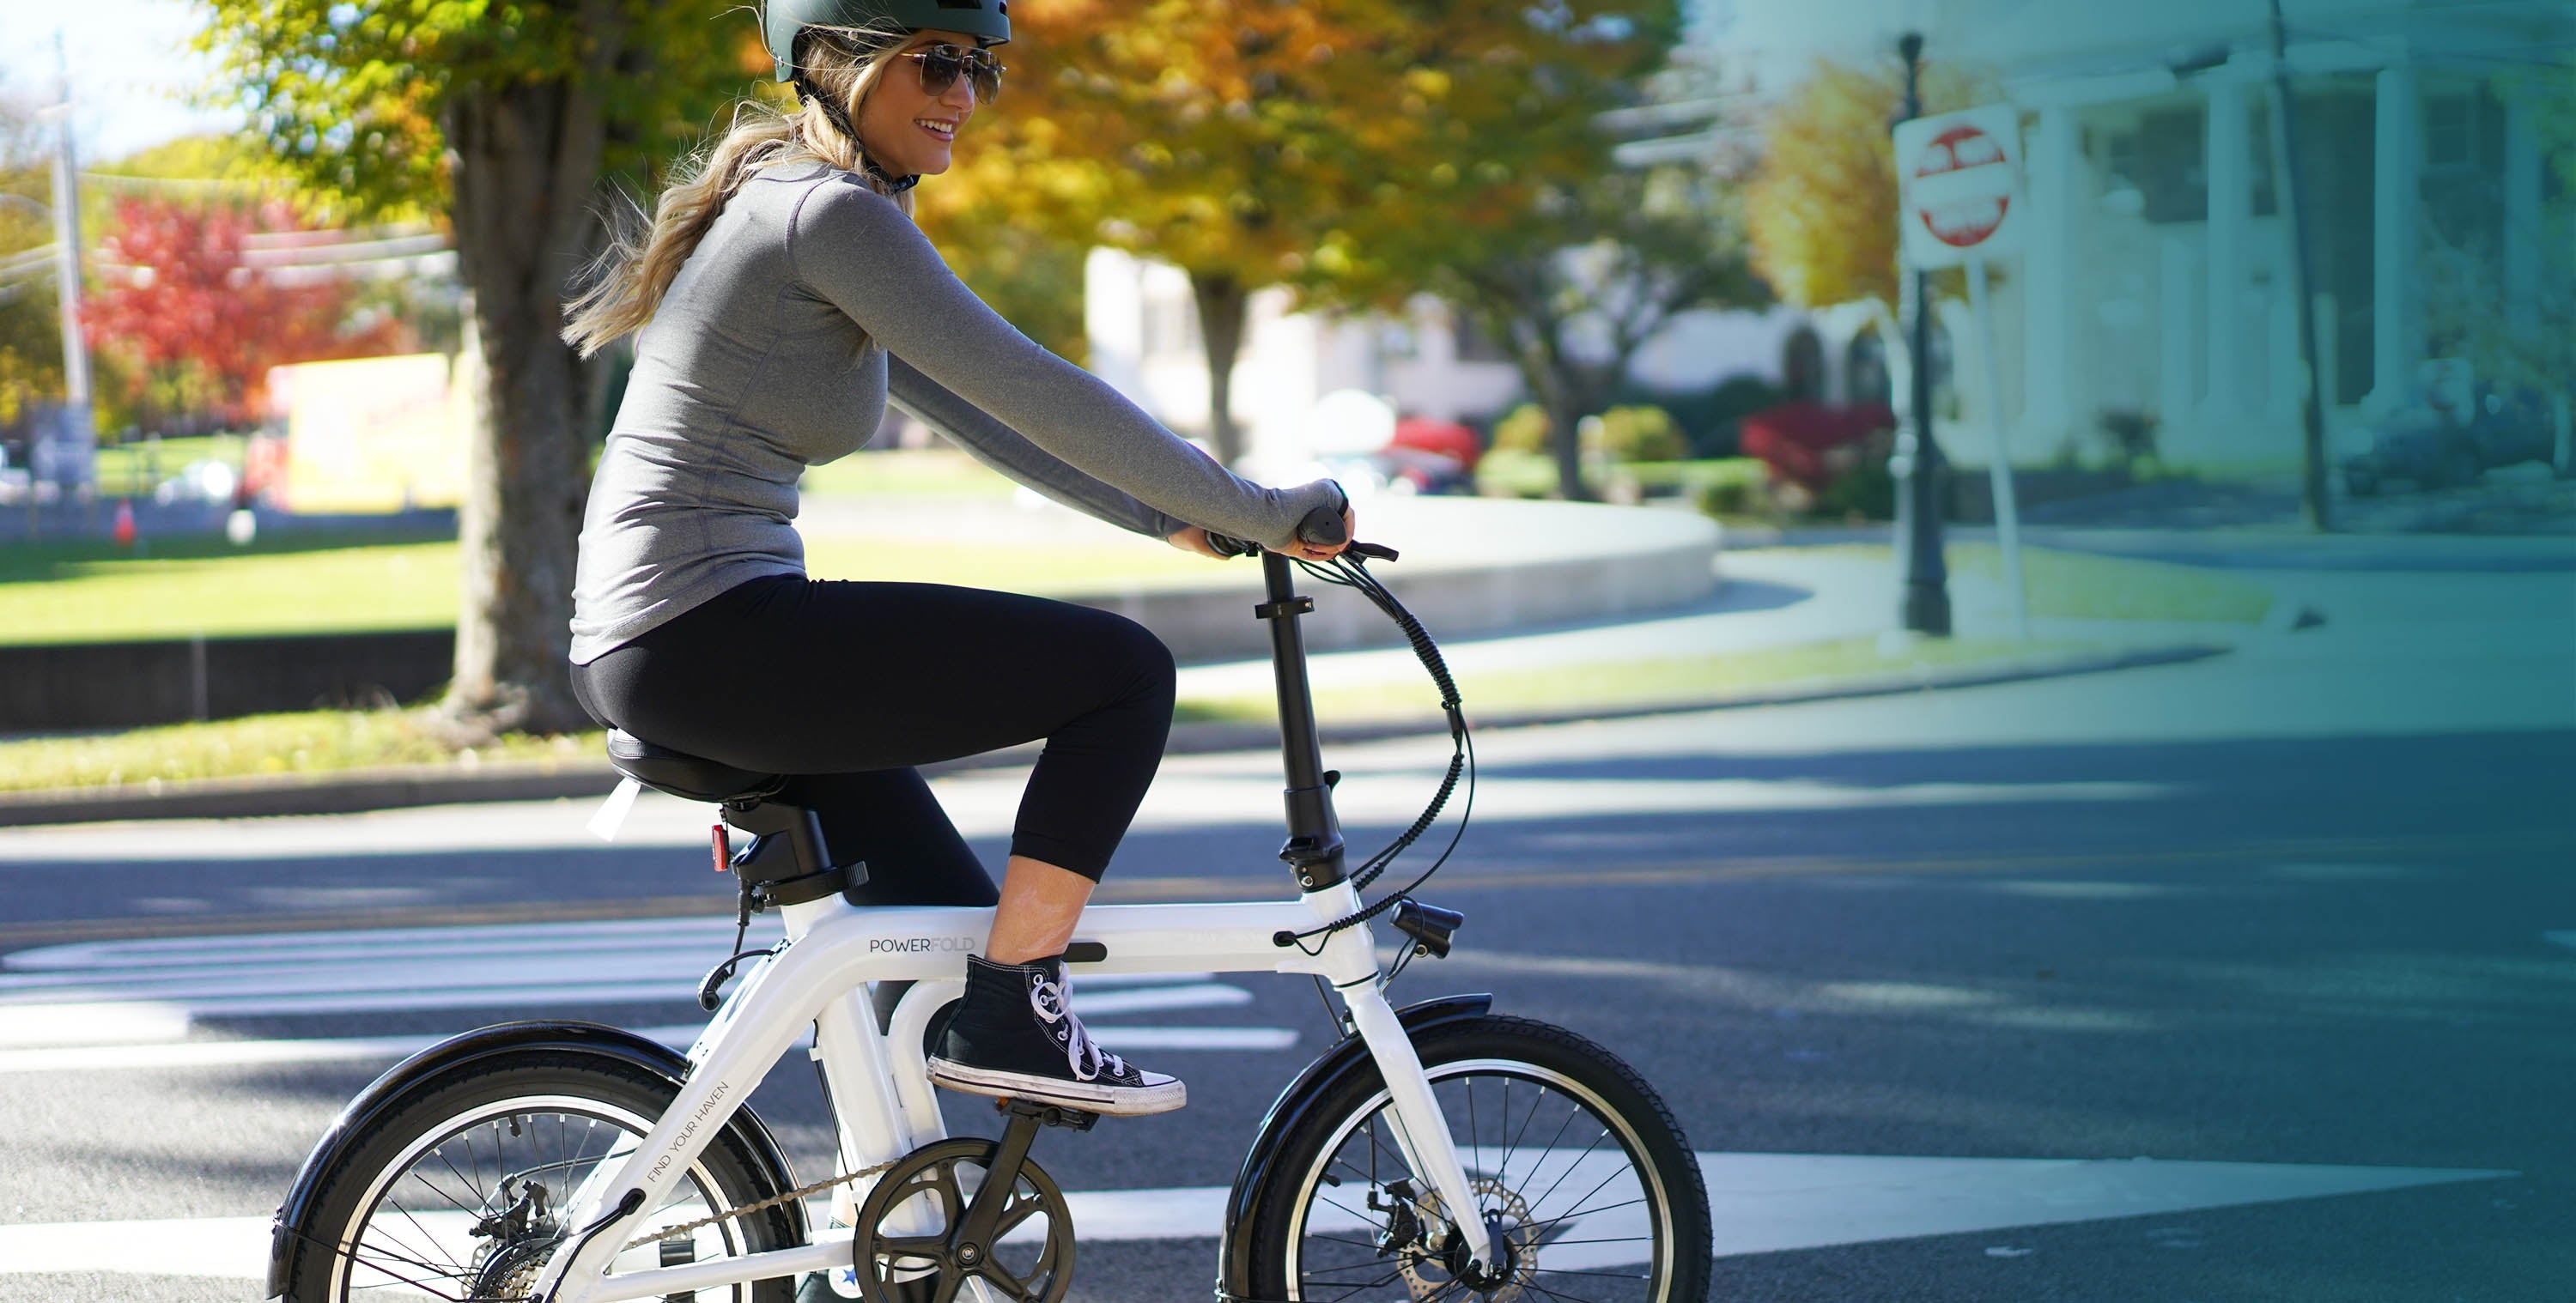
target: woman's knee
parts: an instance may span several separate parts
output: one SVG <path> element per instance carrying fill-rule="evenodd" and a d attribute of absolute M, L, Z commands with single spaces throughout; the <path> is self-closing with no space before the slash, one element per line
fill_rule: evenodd
<path fill-rule="evenodd" d="M 1166 644 L 1152 630 L 1127 617 L 1106 613 L 1103 642 L 1110 663 L 1117 671 L 1111 678 L 1123 686 L 1119 697 L 1149 703 L 1158 701 L 1168 703 L 1175 696 L 1177 671 L 1175 658 Z"/>

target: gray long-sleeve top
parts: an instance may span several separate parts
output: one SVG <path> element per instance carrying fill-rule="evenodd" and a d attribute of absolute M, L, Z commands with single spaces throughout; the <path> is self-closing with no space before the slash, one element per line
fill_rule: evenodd
<path fill-rule="evenodd" d="M 1004 474 L 1102 520 L 1160 538 L 1191 524 L 1283 549 L 1308 511 L 1340 500 L 1329 480 L 1280 491 L 1247 483 L 1168 431 L 1103 382 L 1038 346 L 992 312 L 952 274 L 909 217 L 860 178 L 822 165 L 776 167 L 742 184 L 684 264 L 638 339 L 637 360 L 590 492 L 577 563 L 571 660 L 585 664 L 732 587 L 759 576 L 803 572 L 803 544 L 793 528 L 801 472 L 856 450 L 879 425 L 887 398 Z"/>

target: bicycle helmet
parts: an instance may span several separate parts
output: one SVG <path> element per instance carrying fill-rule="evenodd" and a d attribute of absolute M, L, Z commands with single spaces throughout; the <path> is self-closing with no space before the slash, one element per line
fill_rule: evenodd
<path fill-rule="evenodd" d="M 775 63 L 775 80 L 786 81 L 794 79 L 794 42 L 799 31 L 810 26 L 954 31 L 973 36 L 980 47 L 1003 44 L 1009 41 L 1008 0 L 768 0 L 763 17 L 764 38 Z"/>

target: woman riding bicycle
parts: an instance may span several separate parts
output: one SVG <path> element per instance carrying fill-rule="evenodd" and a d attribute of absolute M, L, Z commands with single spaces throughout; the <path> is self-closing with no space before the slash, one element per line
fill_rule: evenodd
<path fill-rule="evenodd" d="M 1300 541 L 1296 526 L 1319 507 L 1351 514 L 1331 480 L 1280 491 L 1241 481 L 1091 376 L 1033 343 L 997 316 L 950 272 L 911 220 L 910 186 L 949 167 L 955 134 L 998 92 L 1002 70 L 989 51 L 1010 37 L 1004 0 L 772 0 L 764 20 L 769 47 L 801 103 L 784 116 L 747 104 L 698 169 L 663 192 L 647 232 L 614 250 L 607 275 L 571 303 L 565 338 L 587 353 L 638 330 L 634 371 L 596 472 L 581 538 L 570 649 L 577 693 L 600 721 L 660 745 L 747 769 L 791 775 L 779 799 L 817 811 L 836 862 L 870 865 L 860 903 L 998 905 L 983 957 L 970 958 L 967 992 L 933 1050 L 931 1075 L 947 1087 L 1113 1113 L 1155 1113 L 1184 1103 L 1183 1084 L 1097 1049 L 1064 1003 L 1062 951 L 1157 769 L 1173 710 L 1174 663 L 1154 634 L 1117 615 L 1026 596 L 928 584 L 812 581 L 793 520 L 801 472 L 861 447 L 890 400 L 998 470 L 1096 518 L 1214 557 L 1209 530 L 1310 559 L 1341 550 Z M 913 767 L 1046 738 L 1026 788 L 999 893 Z"/>

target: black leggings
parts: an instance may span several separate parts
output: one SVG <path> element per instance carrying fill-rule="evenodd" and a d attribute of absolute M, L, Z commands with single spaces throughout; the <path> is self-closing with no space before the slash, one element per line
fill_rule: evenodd
<path fill-rule="evenodd" d="M 1154 776 L 1167 737 L 1174 699 L 1174 659 L 1154 633 L 1116 614 L 1023 595 L 927 584 L 829 581 L 780 574 L 743 583 L 572 672 L 576 692 L 591 715 L 658 745 L 748 769 L 794 775 L 779 797 L 816 810 L 835 859 L 868 861 L 871 878 L 860 903 L 993 905 L 996 888 L 912 767 L 1047 739 L 1019 806 L 1011 851 L 1099 880 Z"/>

